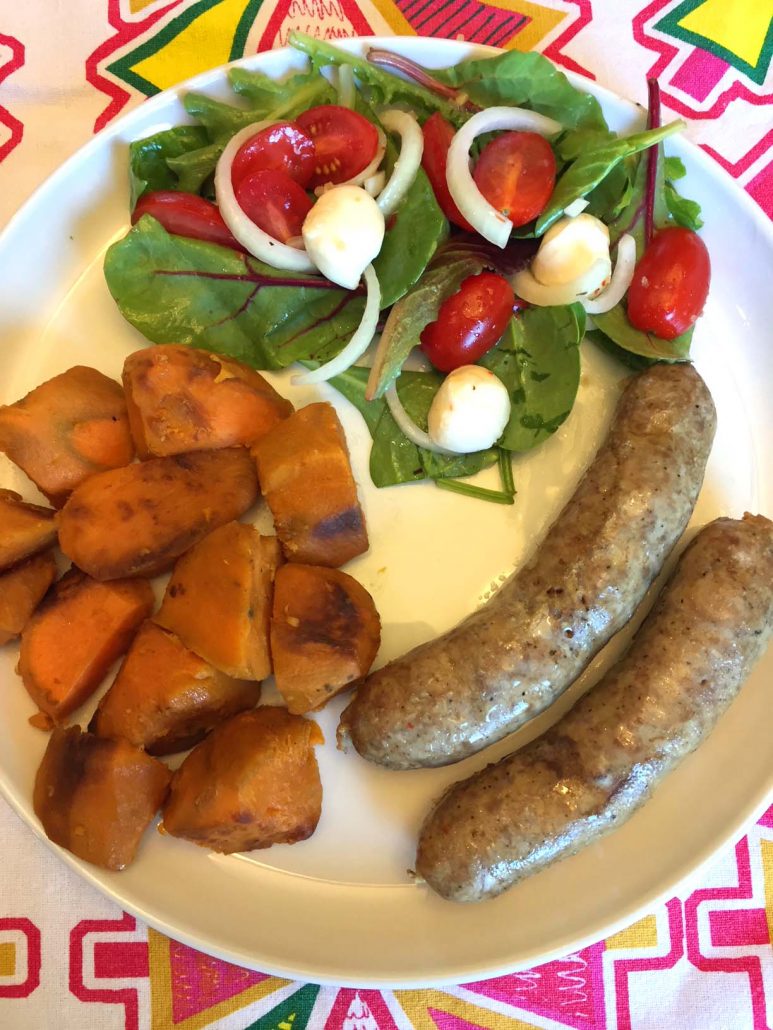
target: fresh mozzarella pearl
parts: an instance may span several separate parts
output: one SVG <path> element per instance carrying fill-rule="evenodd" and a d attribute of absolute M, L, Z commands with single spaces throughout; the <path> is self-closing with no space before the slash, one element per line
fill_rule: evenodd
<path fill-rule="evenodd" d="M 594 297 L 610 280 L 612 267 L 609 251 L 610 242 L 608 228 L 598 219 L 591 215 L 583 213 L 573 217 L 564 217 L 552 226 L 542 239 L 539 249 L 531 264 L 531 272 L 536 280 L 546 286 L 573 286 L 578 297 Z"/>
<path fill-rule="evenodd" d="M 457 453 L 469 453 L 490 447 L 499 439 L 509 420 L 511 405 L 508 391 L 500 379 L 487 369 L 475 364 L 458 367 L 448 375 L 435 395 L 428 414 L 428 430 L 431 440 L 447 450 Z"/>
<path fill-rule="evenodd" d="M 308 255 L 323 275 L 345 289 L 356 289 L 364 270 L 380 252 L 385 231 L 384 217 L 376 202 L 368 192 L 359 186 L 341 185 L 327 191 L 320 196 L 305 218 L 302 229 L 303 241 Z"/>

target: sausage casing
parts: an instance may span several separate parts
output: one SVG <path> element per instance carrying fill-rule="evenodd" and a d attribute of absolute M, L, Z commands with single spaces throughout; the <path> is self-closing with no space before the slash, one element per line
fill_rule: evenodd
<path fill-rule="evenodd" d="M 368 677 L 342 716 L 338 742 L 344 747 L 349 739 L 364 758 L 394 769 L 440 766 L 461 760 L 514 731 L 544 710 L 574 681 L 606 642 L 628 621 L 688 523 L 700 488 L 715 429 L 715 407 L 703 380 L 690 364 L 656 365 L 628 381 L 607 438 L 573 496 L 548 533 L 536 556 L 502 586 L 491 600 L 448 633 L 422 645 Z"/>
<path fill-rule="evenodd" d="M 763 517 L 746 515 L 742 521 L 720 519 L 708 525 L 691 543 L 625 656 L 552 729 L 517 752 L 452 787 L 426 821 L 419 839 L 417 870 L 434 890 L 449 900 L 474 901 L 493 896 L 557 860 L 574 853 L 619 826 L 645 801 L 665 776 L 706 738 L 763 652 L 773 626 L 773 523 Z"/>

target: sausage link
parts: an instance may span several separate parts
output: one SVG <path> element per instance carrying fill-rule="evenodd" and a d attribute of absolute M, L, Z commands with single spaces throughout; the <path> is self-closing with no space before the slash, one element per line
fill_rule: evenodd
<path fill-rule="evenodd" d="M 691 364 L 656 365 L 628 381 L 607 438 L 573 496 L 548 533 L 536 556 L 502 586 L 491 600 L 448 633 L 417 648 L 369 676 L 341 717 L 339 747 L 350 741 L 365 759 L 395 769 L 440 766 L 461 760 L 509 734 L 543 711 L 573 682 L 607 641 L 628 621 L 688 523 L 699 491 L 715 429 L 715 408 L 705 384 Z"/>
<path fill-rule="evenodd" d="M 685 551 L 673 575 L 635 637 L 629 651 L 574 708 L 539 739 L 450 789 L 421 829 L 416 870 L 442 897 L 463 902 L 490 898 L 559 859 L 572 854 L 619 826 L 648 799 L 662 779 L 707 737 L 764 650 L 773 626 L 773 523 L 763 517 L 746 515 L 742 521 L 719 519 L 705 528 Z"/>

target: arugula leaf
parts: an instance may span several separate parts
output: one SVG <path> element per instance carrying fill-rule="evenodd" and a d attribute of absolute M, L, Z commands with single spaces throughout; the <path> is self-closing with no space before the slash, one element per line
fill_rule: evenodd
<path fill-rule="evenodd" d="M 616 345 L 633 354 L 656 361 L 675 362 L 689 360 L 689 350 L 694 328 L 672 340 L 664 340 L 651 333 L 644 332 L 633 327 L 629 321 L 624 305 L 621 303 L 606 313 L 593 315 L 594 325 Z"/>
<path fill-rule="evenodd" d="M 158 132 L 148 137 L 131 143 L 129 147 L 130 204 L 133 211 L 139 197 L 148 191 L 187 189 L 187 186 L 181 184 L 179 171 L 170 163 L 184 155 L 199 149 L 208 141 L 205 130 L 198 126 L 180 126 Z"/>
<path fill-rule="evenodd" d="M 697 232 L 704 224 L 701 214 L 701 208 L 699 203 L 690 199 L 681 196 L 671 181 L 666 181 L 664 189 L 666 203 L 670 217 L 676 224 Z"/>

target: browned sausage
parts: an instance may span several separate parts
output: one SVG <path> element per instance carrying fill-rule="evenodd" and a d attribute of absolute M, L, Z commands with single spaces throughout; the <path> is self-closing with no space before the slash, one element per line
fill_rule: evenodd
<path fill-rule="evenodd" d="M 715 428 L 715 409 L 706 385 L 691 365 L 657 365 L 629 380 L 607 439 L 534 558 L 504 584 L 494 598 L 447 634 L 417 648 L 368 677 L 343 715 L 338 737 L 343 746 L 349 737 L 362 757 L 397 770 L 457 762 L 509 734 L 544 710 L 574 681 L 604 644 L 628 621 L 687 524 L 700 487 Z"/>
<path fill-rule="evenodd" d="M 705 528 L 685 551 L 675 572 L 623 659 L 565 716 L 544 735 L 512 755 L 451 788 L 424 825 L 419 842 L 416 871 L 444 898 L 472 902 L 493 896 L 558 859 L 573 854 L 622 824 L 649 796 L 666 775 L 707 737 L 762 653 L 773 626 L 773 523 L 760 516 L 747 516 L 741 521 L 721 518 Z"/>

